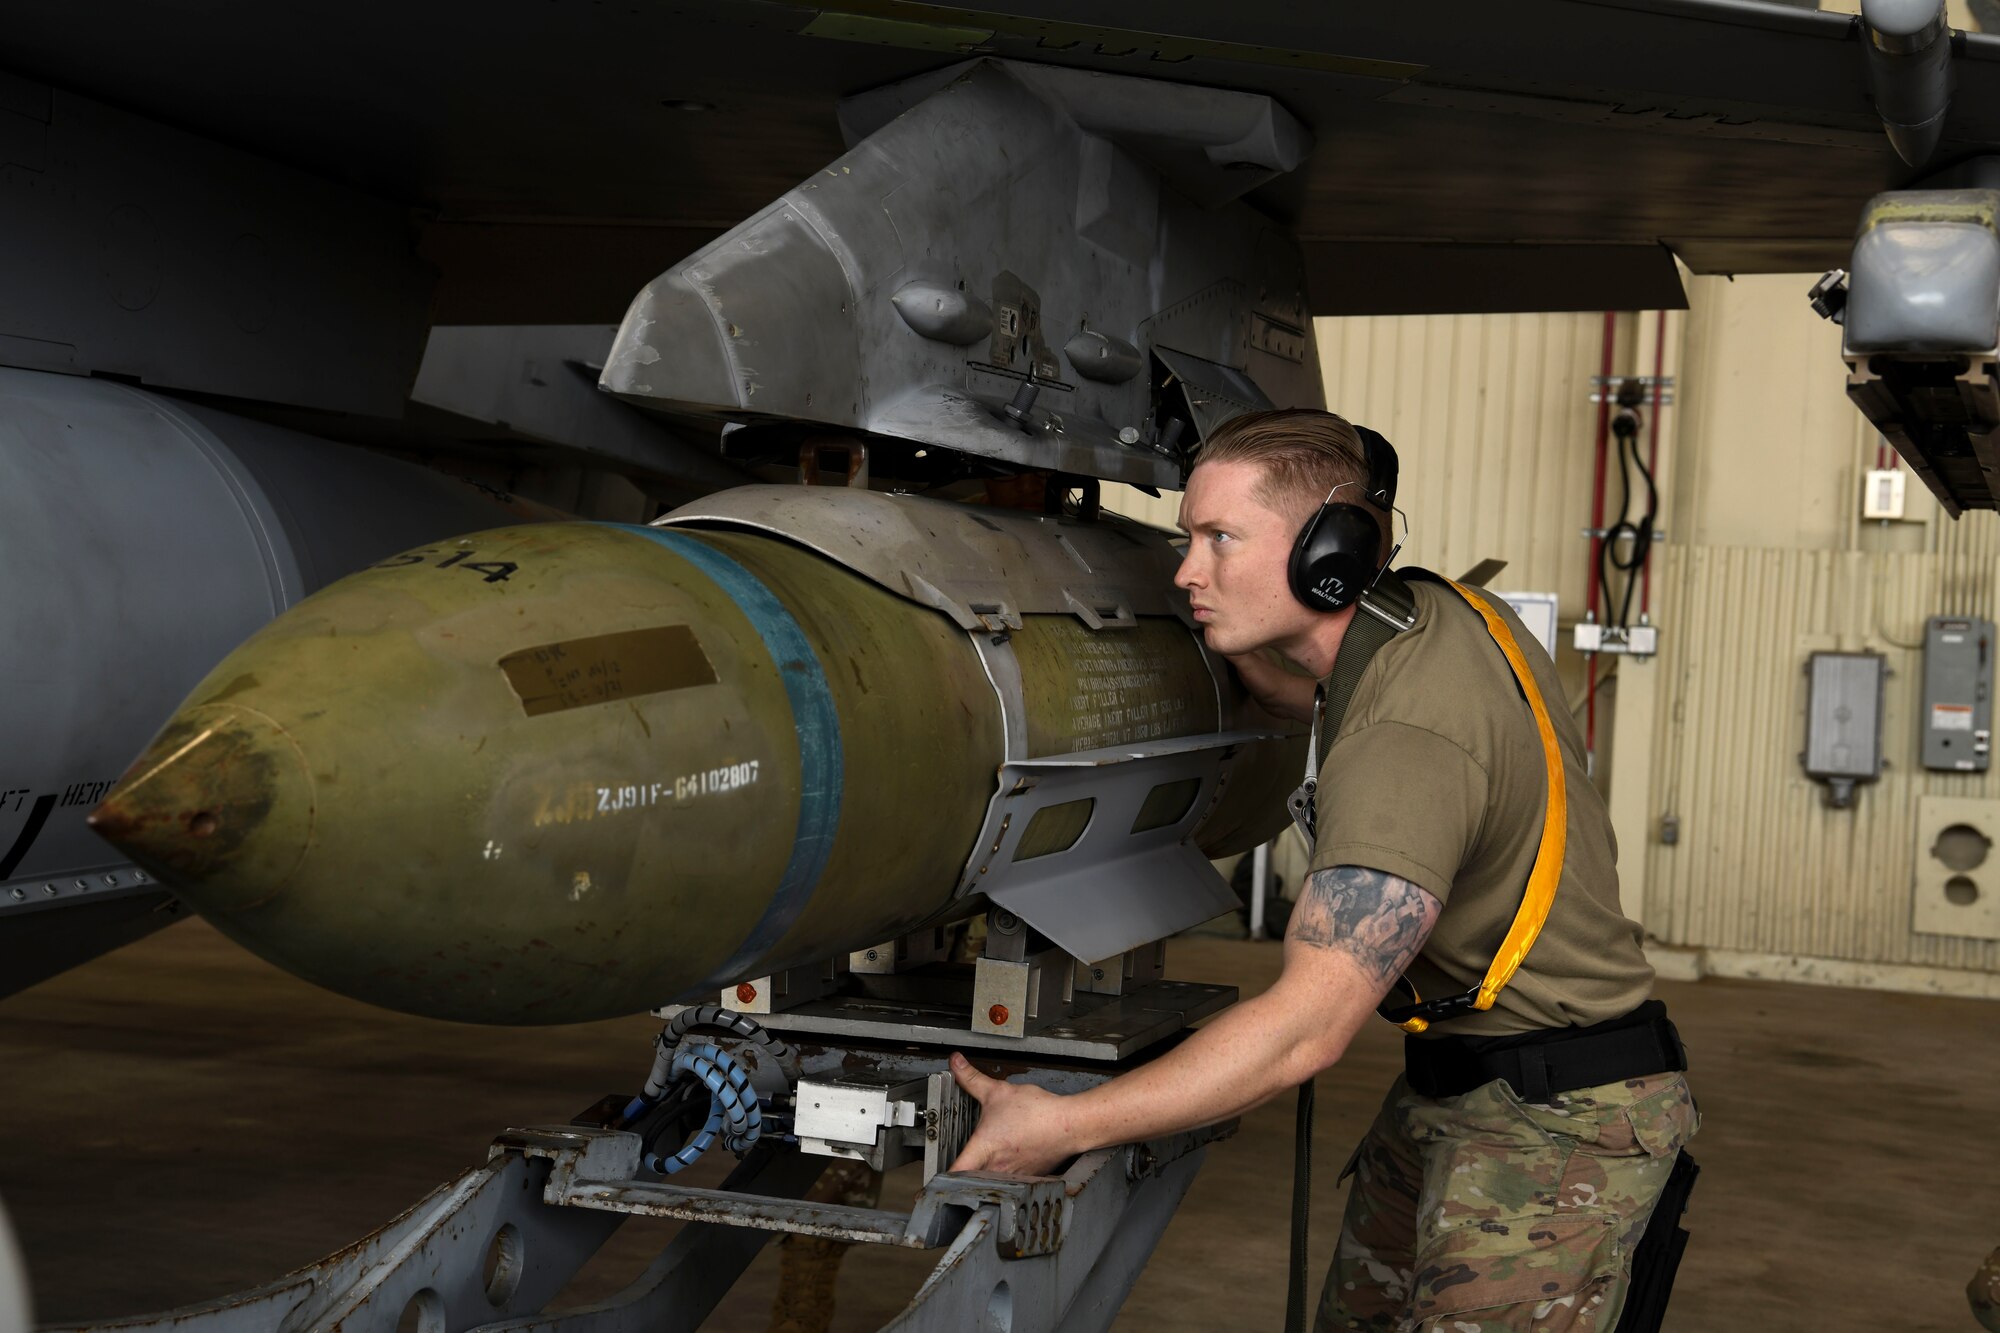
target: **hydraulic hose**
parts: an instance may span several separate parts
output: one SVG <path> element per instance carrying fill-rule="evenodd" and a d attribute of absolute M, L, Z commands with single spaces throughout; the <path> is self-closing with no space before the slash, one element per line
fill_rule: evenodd
<path fill-rule="evenodd" d="M 669 1062 L 671 1079 L 692 1078 L 710 1092 L 710 1110 L 705 1124 L 676 1153 L 648 1155 L 644 1165 L 663 1174 L 674 1174 L 697 1161 L 721 1136 L 729 1150 L 740 1155 L 756 1143 L 762 1132 L 762 1108 L 743 1067 L 718 1047 L 706 1042 L 676 1047 Z"/>
<path fill-rule="evenodd" d="M 762 1105 L 751 1073 L 739 1060 L 709 1041 L 683 1044 L 690 1032 L 709 1032 L 754 1043 L 778 1073 L 772 1077 L 797 1076 L 797 1057 L 792 1048 L 747 1016 L 712 1004 L 684 1009 L 671 1018 L 656 1038 L 654 1061 L 641 1093 L 625 1107 L 621 1121 L 633 1126 L 661 1103 L 671 1087 L 687 1079 L 701 1084 L 710 1094 L 710 1114 L 702 1129 L 674 1154 L 647 1154 L 645 1164 L 652 1169 L 670 1175 L 697 1160 L 721 1135 L 730 1149 L 740 1155 L 756 1142 L 762 1131 Z"/>

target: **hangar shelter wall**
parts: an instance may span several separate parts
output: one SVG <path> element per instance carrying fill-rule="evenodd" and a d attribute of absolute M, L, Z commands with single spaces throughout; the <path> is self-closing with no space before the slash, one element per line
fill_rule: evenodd
<path fill-rule="evenodd" d="M 1400 450 L 1411 533 L 1403 559 L 1454 574 L 1491 555 L 1509 561 L 1495 588 L 1558 593 L 1562 619 L 1557 658 L 1579 718 L 1589 714 L 1587 663 L 1568 643 L 1586 600 L 1598 407 L 1590 401 L 1610 328 L 1613 375 L 1663 373 L 1674 381 L 1658 422 L 1659 527 L 1647 592 L 1661 647 L 1656 658 L 1599 658 L 1594 776 L 1612 805 L 1627 907 L 1642 919 L 1663 974 L 1756 976 L 2000 997 L 2000 937 L 2000 889 L 2000 854 L 1970 874 L 1987 904 L 1962 913 L 1919 899 L 1917 866 L 1936 836 L 1935 797 L 1967 798 L 1952 810 L 2000 844 L 2000 777 L 1926 771 L 1920 763 L 1918 729 L 1925 617 L 1949 613 L 2000 620 L 2000 515 L 1979 513 L 1951 522 L 1912 476 L 1903 521 L 1862 520 L 1863 474 L 1878 463 L 1879 438 L 1845 398 L 1838 329 L 1814 317 L 1803 298 L 1812 274 L 1737 278 L 1687 276 L 1689 310 L 1665 313 L 1324 318 L 1317 329 L 1329 407 L 1383 432 Z M 1881 652 L 1886 659 L 1882 774 L 1845 809 L 1828 808 L 1802 769 L 1807 654 L 1820 649 Z M 1179 496 L 1147 497 L 1117 488 L 1108 505 L 1171 527 Z M 1276 849 L 1280 875 L 1303 868 L 1288 839 Z M 1615 514 L 1620 486 L 1614 461 L 1606 484 Z"/>
<path fill-rule="evenodd" d="M 1939 887 L 1918 877 L 1943 822 L 1968 819 L 1988 837 L 2000 837 L 2000 778 L 1925 770 L 1919 740 L 1925 619 L 1939 614 L 2000 618 L 2000 515 L 1978 511 L 1953 522 L 1911 477 L 1904 521 L 1863 520 L 1860 495 L 1882 441 L 1845 399 L 1837 329 L 1812 315 L 1801 296 L 1811 276 L 1688 279 L 1679 476 L 1668 510 L 1672 539 L 1658 554 L 1659 657 L 1651 664 L 1621 663 L 1626 685 L 1647 672 L 1651 734 L 1644 763 L 1619 764 L 1611 781 L 1646 789 L 1645 842 L 1620 857 L 1624 875 L 1642 877 L 1647 932 L 1663 944 L 1700 952 L 1688 961 L 1705 971 L 2000 997 L 2000 937 L 1993 862 L 1970 872 L 1986 904 L 1936 901 Z M 1820 650 L 1879 652 L 1887 659 L 1882 726 L 1884 769 L 1847 810 L 1828 808 L 1798 762 L 1805 731 L 1807 654 Z M 1973 802 L 1926 819 L 1941 797 Z"/>

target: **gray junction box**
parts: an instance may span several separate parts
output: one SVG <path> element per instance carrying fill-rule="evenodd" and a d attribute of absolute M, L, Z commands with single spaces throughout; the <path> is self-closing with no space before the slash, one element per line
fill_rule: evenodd
<path fill-rule="evenodd" d="M 1840 809 L 1851 805 L 1855 784 L 1876 781 L 1882 764 L 1880 735 L 1885 659 L 1878 653 L 1813 652 L 1808 659 L 1807 731 L 1802 763 L 1808 776 L 1827 784 L 1823 794 L 1826 805 Z"/>
<path fill-rule="evenodd" d="M 1925 635 L 1921 747 L 1922 765 L 1933 770 L 1983 772 L 1988 768 L 1990 747 L 1993 622 L 1980 618 L 1932 617 L 1927 623 Z"/>

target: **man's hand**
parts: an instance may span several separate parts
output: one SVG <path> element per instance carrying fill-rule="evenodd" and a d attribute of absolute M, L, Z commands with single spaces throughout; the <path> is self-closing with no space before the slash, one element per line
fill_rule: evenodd
<path fill-rule="evenodd" d="M 1068 1099 L 1033 1086 L 996 1079 L 976 1070 L 963 1054 L 953 1053 L 949 1069 L 962 1090 L 979 1102 L 982 1109 L 975 1133 L 949 1169 L 953 1171 L 983 1171 L 1043 1176 L 1077 1151 L 1068 1143 Z"/>

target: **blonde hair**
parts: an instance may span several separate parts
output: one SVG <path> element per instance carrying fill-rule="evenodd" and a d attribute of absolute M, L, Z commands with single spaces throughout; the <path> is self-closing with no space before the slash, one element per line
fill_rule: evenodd
<path fill-rule="evenodd" d="M 1303 523 L 1337 485 L 1352 483 L 1339 497 L 1345 502 L 1363 505 L 1376 516 L 1383 534 L 1382 554 L 1387 557 L 1393 517 L 1370 502 L 1364 494 L 1368 480 L 1366 454 L 1355 426 L 1337 414 L 1319 409 L 1280 409 L 1244 413 L 1223 423 L 1202 445 L 1194 460 L 1196 466 L 1212 462 L 1251 462 L 1263 469 L 1253 493 L 1260 502 Z"/>

